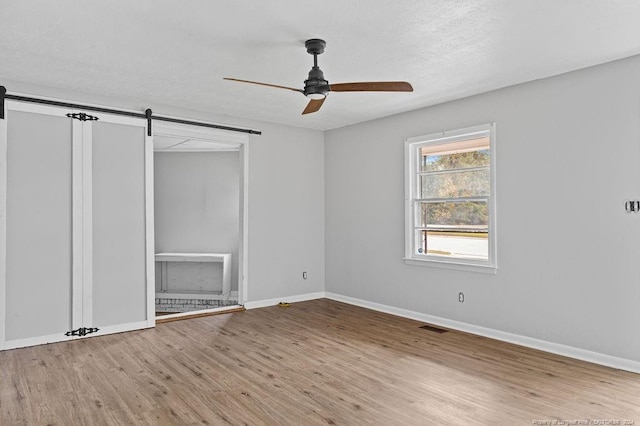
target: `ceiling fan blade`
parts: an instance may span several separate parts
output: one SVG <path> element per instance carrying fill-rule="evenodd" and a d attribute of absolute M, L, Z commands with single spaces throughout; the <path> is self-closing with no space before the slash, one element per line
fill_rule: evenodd
<path fill-rule="evenodd" d="M 303 93 L 304 92 L 300 89 L 292 88 L 290 87 L 277 85 L 258 82 L 246 80 L 231 78 L 222 78 L 225 80 L 254 84 L 264 86 L 278 88 L 285 89 L 297 92 Z"/>
<path fill-rule="evenodd" d="M 321 98 L 323 99 L 311 99 L 304 111 L 303 110 L 302 115 L 308 114 L 310 113 L 317 112 L 325 101 L 326 97 Z"/>
<path fill-rule="evenodd" d="M 412 92 L 413 88 L 410 83 L 402 81 L 389 81 L 385 82 L 364 82 L 346 83 L 330 84 L 331 91 L 338 92 L 381 91 L 396 92 Z"/>

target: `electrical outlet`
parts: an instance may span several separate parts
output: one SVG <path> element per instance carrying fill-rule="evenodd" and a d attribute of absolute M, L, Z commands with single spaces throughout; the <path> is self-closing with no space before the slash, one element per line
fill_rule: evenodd
<path fill-rule="evenodd" d="M 308 276 L 306 271 L 302 273 L 302 278 L 306 280 Z"/>
<path fill-rule="evenodd" d="M 461 303 L 465 302 L 464 301 L 464 297 L 465 297 L 463 292 L 459 292 L 458 297 L 458 301 Z"/>

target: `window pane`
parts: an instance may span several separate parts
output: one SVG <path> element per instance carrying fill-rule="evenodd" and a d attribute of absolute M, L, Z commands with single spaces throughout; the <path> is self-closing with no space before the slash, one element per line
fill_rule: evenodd
<path fill-rule="evenodd" d="M 426 241 L 427 255 L 433 255 L 460 258 L 484 260 L 488 260 L 488 233 L 466 234 L 454 232 L 427 231 Z"/>
<path fill-rule="evenodd" d="M 420 188 L 419 195 L 422 199 L 433 198 L 456 198 L 465 197 L 490 196 L 490 177 L 489 168 L 482 170 L 466 171 L 458 172 L 458 171 L 426 175 L 420 176 L 419 181 Z"/>
<path fill-rule="evenodd" d="M 484 150 L 456 153 L 449 154 L 427 153 L 427 148 L 420 148 L 420 171 L 424 172 L 449 170 L 473 167 L 490 166 L 490 152 L 488 149 Z"/>
<path fill-rule="evenodd" d="M 472 202 L 434 202 L 436 203 L 424 202 L 420 203 L 420 208 L 419 227 L 433 229 L 454 229 L 471 231 L 486 231 L 488 227 L 489 216 L 487 202 L 485 201 L 474 201 Z"/>
<path fill-rule="evenodd" d="M 424 229 L 416 230 L 416 253 L 460 258 L 481 259 L 488 260 L 488 207 L 486 202 L 445 202 L 440 203 L 420 203 L 419 210 L 419 226 Z"/>

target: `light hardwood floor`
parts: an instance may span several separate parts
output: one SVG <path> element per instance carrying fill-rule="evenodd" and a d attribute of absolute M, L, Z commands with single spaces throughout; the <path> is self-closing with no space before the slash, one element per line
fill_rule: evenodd
<path fill-rule="evenodd" d="M 153 329 L 0 352 L 0 425 L 108 425 L 157 424 L 161 425 L 242 424 L 314 425 L 319 424 L 432 425 L 599 424 L 640 424 L 640 375 L 607 368 L 455 331 L 440 334 L 420 328 L 422 323 L 327 300 L 291 304 L 289 308 L 273 307 L 162 324 Z M 621 423 L 595 423 L 614 420 Z"/>

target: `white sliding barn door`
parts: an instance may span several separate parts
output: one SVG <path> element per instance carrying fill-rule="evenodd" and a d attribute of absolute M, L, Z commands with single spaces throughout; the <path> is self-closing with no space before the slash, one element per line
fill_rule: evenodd
<path fill-rule="evenodd" d="M 6 258 L 4 315 L 5 319 L 5 340 L 27 345 L 41 337 L 58 335 L 64 338 L 64 333 L 73 327 L 72 316 L 73 307 L 72 268 L 72 124 L 68 117 L 9 110 L 6 119 L 9 124 L 7 131 L 6 206 Z"/>
<path fill-rule="evenodd" d="M 93 227 L 93 265 L 92 326 L 97 328 L 147 321 L 147 305 L 145 221 L 145 127 L 122 124 L 108 123 L 101 120 L 93 124 L 92 187 Z"/>
<path fill-rule="evenodd" d="M 97 113 L 98 121 L 80 121 L 66 116 L 73 111 L 62 108 L 7 102 L 7 113 L 0 129 L 0 246 L 0 342 L 0 350 L 77 338 L 70 332 L 87 329 L 94 335 L 151 327 L 156 323 L 152 305 L 154 296 L 153 263 L 152 203 L 152 174 L 148 171 L 152 153 L 152 139 L 146 136 L 146 120 Z"/>

